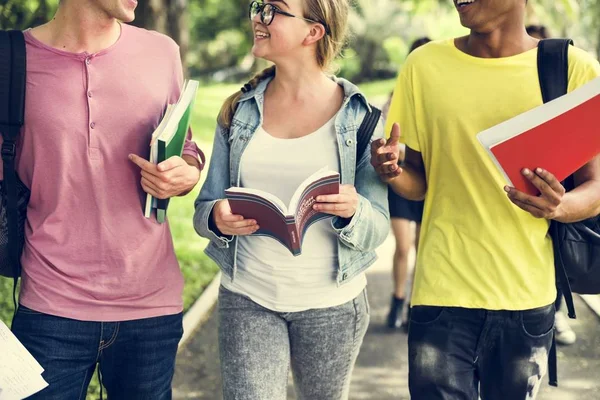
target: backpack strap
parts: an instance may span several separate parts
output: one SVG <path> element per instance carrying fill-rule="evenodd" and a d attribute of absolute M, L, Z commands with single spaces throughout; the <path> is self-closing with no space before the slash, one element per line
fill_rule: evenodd
<path fill-rule="evenodd" d="M 538 48 L 538 73 L 540 86 L 544 103 L 549 102 L 568 93 L 568 54 L 569 46 L 574 44 L 571 39 L 546 39 L 539 41 Z M 558 246 L 554 246 L 555 264 L 555 271 L 557 279 L 563 293 L 570 318 L 576 317 L 571 289 L 569 283 L 562 259 Z M 558 387 L 557 368 L 556 341 L 553 334 L 552 346 L 548 355 L 549 369 L 549 385 Z M 558 230 L 555 222 L 552 220 L 550 228 L 551 236 L 556 239 Z"/>
<path fill-rule="evenodd" d="M 22 31 L 0 31 L 0 132 L 3 138 L 1 153 L 3 164 L 3 183 L 6 195 L 8 234 L 9 243 L 17 243 L 19 238 L 17 204 L 17 177 L 15 169 L 16 141 L 24 121 L 25 94 L 26 80 L 26 63 L 25 40 Z M 9 245 L 9 257 L 14 269 L 13 300 L 16 308 L 16 292 L 17 282 L 20 275 L 20 250 L 18 245 Z"/>
<path fill-rule="evenodd" d="M 546 103 L 551 101 L 566 94 L 568 90 L 568 52 L 569 46 L 574 44 L 571 39 L 547 39 L 539 41 L 538 48 L 538 73 L 543 100 Z"/>
<path fill-rule="evenodd" d="M 359 161 L 366 150 L 370 142 L 372 136 L 381 116 L 381 111 L 377 108 L 371 105 L 371 112 L 367 112 L 361 124 L 357 133 L 356 163 L 358 165 Z"/>

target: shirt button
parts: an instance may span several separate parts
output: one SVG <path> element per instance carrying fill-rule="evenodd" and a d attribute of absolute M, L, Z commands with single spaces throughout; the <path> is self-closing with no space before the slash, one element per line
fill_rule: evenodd
<path fill-rule="evenodd" d="M 91 60 L 89 57 L 85 59 L 85 61 L 86 65 L 90 65 L 91 61 Z"/>
<path fill-rule="evenodd" d="M 90 124 L 90 128 L 93 129 L 95 128 L 95 122 L 91 122 Z"/>
<path fill-rule="evenodd" d="M 92 93 L 90 90 L 87 94 L 90 99 L 92 97 Z"/>
<path fill-rule="evenodd" d="M 342 278 L 342 280 L 346 280 L 348 276 L 348 274 L 347 273 L 343 273 Z"/>
<path fill-rule="evenodd" d="M 346 145 L 348 146 L 352 146 L 354 142 L 352 139 L 347 139 L 346 141 Z"/>

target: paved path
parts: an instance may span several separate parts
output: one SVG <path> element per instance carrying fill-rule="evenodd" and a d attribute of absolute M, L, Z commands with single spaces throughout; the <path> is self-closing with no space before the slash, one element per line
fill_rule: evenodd
<path fill-rule="evenodd" d="M 390 270 L 393 243 L 391 237 L 379 250 L 380 260 L 368 273 L 369 286 L 368 287 L 371 306 L 371 324 L 354 371 L 350 399 L 395 400 L 409 399 L 407 384 L 407 336 L 402 333 L 389 331 L 383 327 L 389 303 L 392 285 Z M 571 323 L 578 336 L 578 342 L 571 347 L 559 348 L 559 388 L 552 388 L 547 385 L 546 381 L 537 400 L 600 400 L 600 320 L 581 300 L 577 299 L 578 320 Z M 219 373 L 217 339 L 217 322 L 214 314 L 201 328 L 195 336 L 179 354 L 174 384 L 174 399 L 222 400 Z M 290 380 L 289 399 L 295 399 Z"/>

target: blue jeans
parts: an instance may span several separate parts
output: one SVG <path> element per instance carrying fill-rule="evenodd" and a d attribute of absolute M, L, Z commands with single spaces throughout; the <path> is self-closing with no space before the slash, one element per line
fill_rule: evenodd
<path fill-rule="evenodd" d="M 270 311 L 249 299 L 221 287 L 219 297 L 219 338 L 224 400 L 285 400 L 287 396 L 287 387 L 290 363 L 298 400 L 340 400 L 347 399 L 353 367 L 369 323 L 369 309 L 366 290 L 354 299 L 342 305 L 328 308 L 286 313 Z"/>
<path fill-rule="evenodd" d="M 45 370 L 42 376 L 50 386 L 29 399 L 54 400 L 66 400 L 85 399 L 88 386 L 97 364 L 108 396 L 112 400 L 162 400 L 171 399 L 171 384 L 175 367 L 175 359 L 179 341 L 183 333 L 182 322 L 182 313 L 173 315 L 123 322 L 93 322 L 79 321 L 40 313 L 20 305 L 11 327 L 14 333 Z"/>
<path fill-rule="evenodd" d="M 481 400 L 535 399 L 543 378 L 547 370 L 548 354 L 552 341 L 555 308 L 553 304 L 544 307 L 522 311 L 495 311 L 446 307 L 417 306 L 412 308 L 409 332 L 409 385 L 412 400 L 477 400 L 480 395 Z"/>

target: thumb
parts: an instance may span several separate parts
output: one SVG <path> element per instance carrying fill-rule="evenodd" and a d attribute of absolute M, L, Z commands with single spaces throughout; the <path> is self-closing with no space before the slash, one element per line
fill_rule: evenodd
<path fill-rule="evenodd" d="M 393 145 L 399 142 L 401 136 L 400 127 L 398 123 L 394 123 L 388 141 L 387 145 Z"/>
<path fill-rule="evenodd" d="M 179 157 L 174 156 L 162 162 L 157 165 L 157 168 L 159 172 L 164 172 L 178 167 L 182 165 L 181 164 L 180 160 L 184 161 Z"/>

